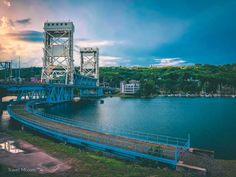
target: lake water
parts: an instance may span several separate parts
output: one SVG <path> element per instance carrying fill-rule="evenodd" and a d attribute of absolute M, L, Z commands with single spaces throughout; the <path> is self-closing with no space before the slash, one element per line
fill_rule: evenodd
<path fill-rule="evenodd" d="M 113 97 L 113 98 L 104 98 L 104 104 L 100 104 L 100 100 L 86 101 L 81 101 L 74 103 L 59 104 L 49 108 L 45 108 L 46 112 L 66 117 L 71 119 L 80 120 L 96 124 L 98 126 L 106 126 L 115 127 L 123 129 L 134 130 L 164 135 L 187 138 L 188 133 L 190 133 L 191 139 L 191 146 L 207 149 L 214 150 L 217 158 L 230 159 L 236 159 L 236 143 L 235 139 L 236 133 L 236 98 L 188 98 L 166 97 L 158 97 L 150 99 L 125 98 Z"/>
<path fill-rule="evenodd" d="M 44 108 L 44 111 L 53 114 L 76 120 L 80 120 L 92 123 L 99 127 L 114 127 L 126 130 L 134 130 L 144 132 L 153 133 L 161 135 L 167 135 L 177 137 L 187 138 L 188 133 L 190 133 L 191 139 L 191 146 L 207 149 L 214 150 L 216 158 L 227 159 L 236 159 L 236 142 L 235 138 L 236 134 L 236 98 L 189 98 L 167 97 L 158 97 L 150 99 L 126 98 L 112 97 L 114 98 L 104 98 L 104 104 L 100 104 L 100 100 L 84 101 L 80 101 L 76 103 L 70 103 L 58 104 L 51 107 Z M 9 117 L 6 111 L 4 111 L 0 122 L 2 129 L 7 129 L 9 122 Z"/>

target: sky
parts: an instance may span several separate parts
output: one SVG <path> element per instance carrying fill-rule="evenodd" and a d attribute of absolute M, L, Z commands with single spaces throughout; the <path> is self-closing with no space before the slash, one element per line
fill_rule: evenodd
<path fill-rule="evenodd" d="M 42 66 L 43 49 L 43 24 L 47 21 L 71 21 L 75 24 L 74 43 L 74 58 L 76 67 L 79 63 L 79 58 L 78 47 L 99 47 L 100 66 L 175 66 L 197 64 L 221 64 L 236 63 L 236 0 L 138 0 L 50 0 L 0 0 L 0 61 L 14 60 L 20 57 L 23 66 Z"/>

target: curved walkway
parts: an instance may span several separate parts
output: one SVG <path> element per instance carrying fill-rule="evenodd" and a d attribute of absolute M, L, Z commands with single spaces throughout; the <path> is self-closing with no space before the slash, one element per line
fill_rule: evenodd
<path fill-rule="evenodd" d="M 14 104 L 8 106 L 8 111 L 11 117 L 22 123 L 22 124 L 39 132 L 63 141 L 68 142 L 73 144 L 84 145 L 89 147 L 122 155 L 134 158 L 145 158 L 173 165 L 177 165 L 179 154 L 182 148 L 175 146 L 155 143 L 142 140 L 109 134 L 107 134 L 69 125 L 62 122 L 57 121 L 43 118 L 42 116 L 33 113 L 27 110 L 25 104 Z"/>

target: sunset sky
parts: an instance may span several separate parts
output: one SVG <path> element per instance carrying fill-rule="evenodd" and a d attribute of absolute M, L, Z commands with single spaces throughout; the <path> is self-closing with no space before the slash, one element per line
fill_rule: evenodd
<path fill-rule="evenodd" d="M 154 64 L 161 66 L 165 66 L 186 65 L 200 63 L 217 64 L 236 63 L 236 0 L 201 0 L 197 1 L 185 0 L 123 0 L 34 0 L 0 0 L 0 60 L 3 61 L 15 59 L 20 56 L 24 66 L 42 66 L 43 44 L 43 23 L 46 21 L 72 21 L 75 26 L 74 43 L 76 47 L 97 46 L 100 50 L 100 65 L 105 66 L 126 66 L 143 65 L 147 66 Z M 78 51 L 74 51 L 75 64 L 78 65 L 79 61 Z"/>

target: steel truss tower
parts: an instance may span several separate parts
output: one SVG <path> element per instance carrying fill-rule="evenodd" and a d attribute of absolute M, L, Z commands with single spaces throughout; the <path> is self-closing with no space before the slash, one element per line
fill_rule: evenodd
<path fill-rule="evenodd" d="M 84 48 L 80 48 L 80 74 L 85 76 L 92 77 L 96 78 L 97 80 L 97 86 L 99 86 L 99 49 L 97 48 L 86 47 Z"/>
<path fill-rule="evenodd" d="M 8 79 L 8 81 L 12 79 L 12 61 L 8 62 L 10 61 L 1 61 L 0 64 L 0 70 L 4 70 L 3 77 L 3 78 L 6 82 Z"/>
<path fill-rule="evenodd" d="M 73 38 L 74 26 L 72 22 L 47 22 L 45 23 L 44 24 L 44 48 L 43 67 L 41 77 L 41 82 L 52 83 L 57 83 L 72 84 L 74 83 L 74 79 L 73 46 Z"/>

